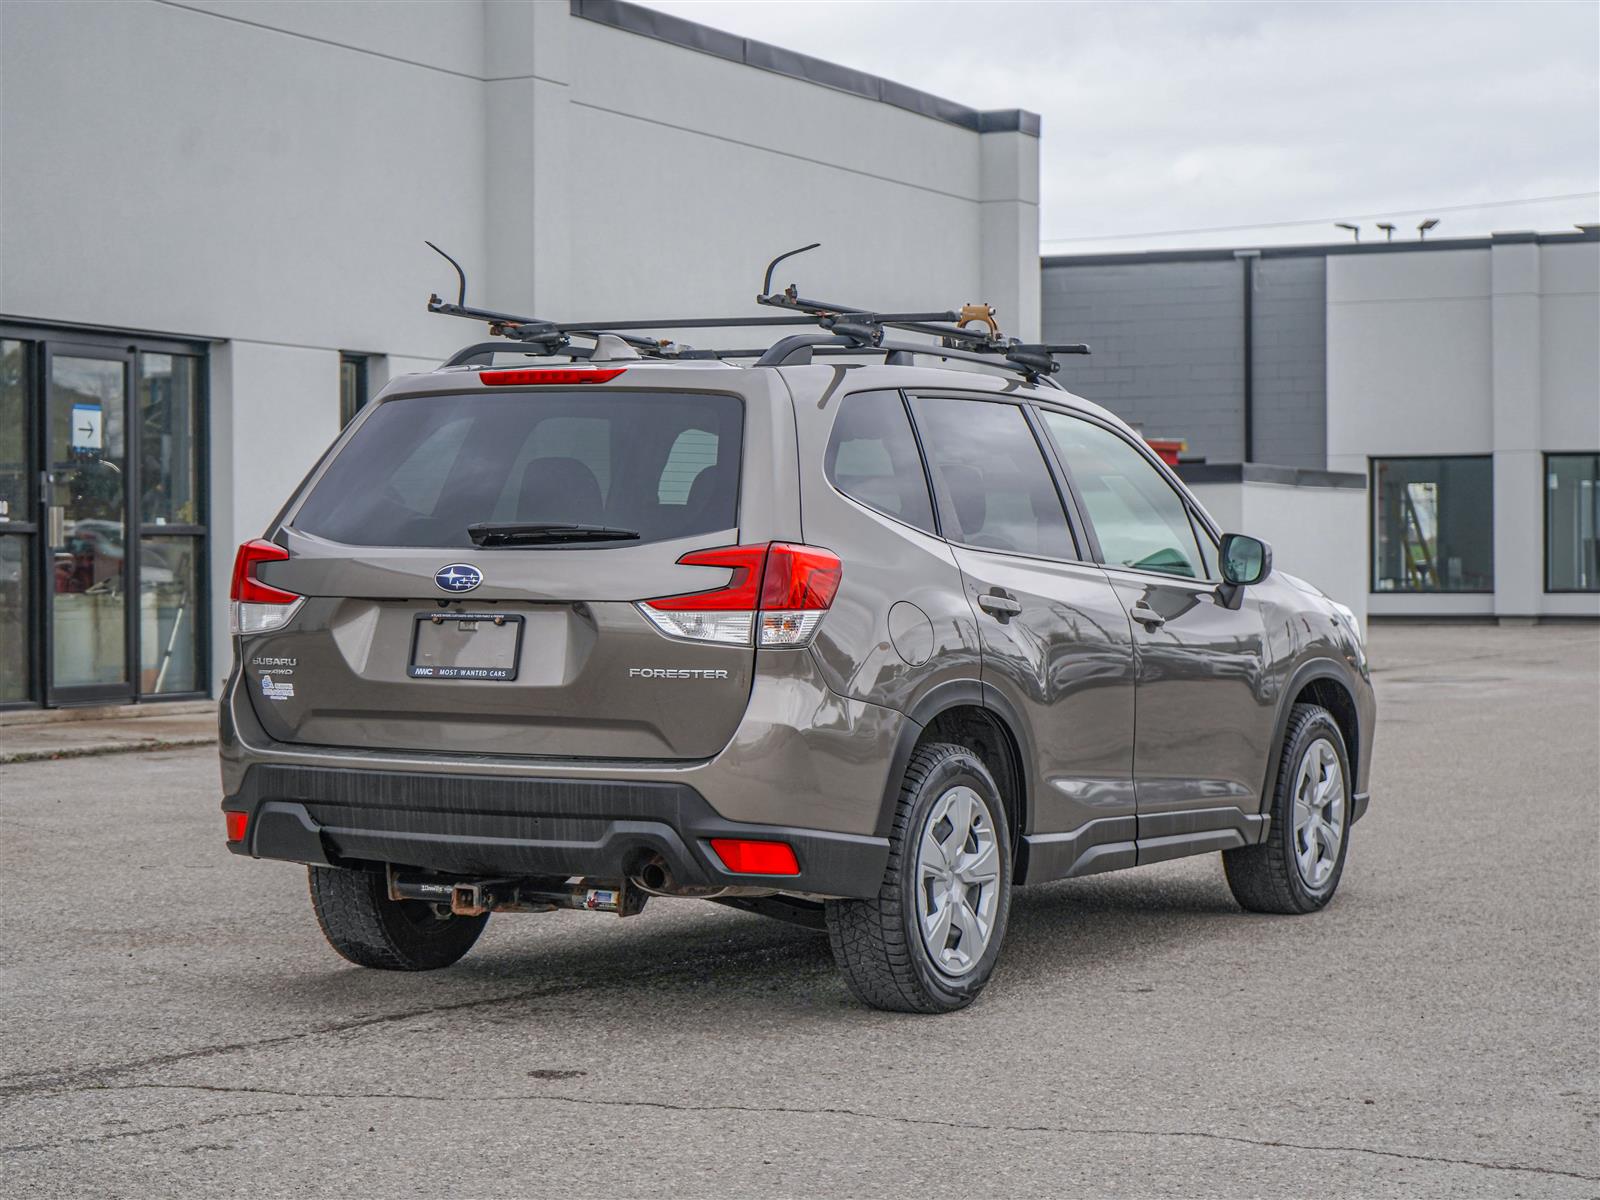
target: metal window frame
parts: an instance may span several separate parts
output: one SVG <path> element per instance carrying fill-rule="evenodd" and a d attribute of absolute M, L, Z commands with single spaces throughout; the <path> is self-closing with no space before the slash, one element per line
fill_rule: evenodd
<path fill-rule="evenodd" d="M 1548 481 L 1552 460 L 1589 458 L 1594 462 L 1594 481 L 1596 488 L 1600 488 L 1600 450 L 1594 451 L 1545 451 L 1542 455 L 1541 489 L 1542 493 L 1543 535 L 1542 539 L 1543 593 L 1549 595 L 1592 595 L 1600 593 L 1600 578 L 1594 586 L 1586 588 L 1556 588 L 1551 586 L 1551 532 L 1550 489 Z"/>
<path fill-rule="evenodd" d="M 37 709 L 42 705 L 43 669 L 42 654 L 43 640 L 35 631 L 34 615 L 41 611 L 44 595 L 36 539 L 42 535 L 37 491 L 39 472 L 35 442 L 38 432 L 37 405 L 39 347 L 34 338 L 17 336 L 0 324 L 0 341 L 19 341 L 22 349 L 23 411 L 24 428 L 23 451 L 26 487 L 32 519 L 25 521 L 8 521 L 0 525 L 0 539 L 15 538 L 20 544 L 27 577 L 22 599 L 25 609 L 24 627 L 26 683 L 25 693 L 21 699 L 0 701 L 0 712 Z"/>

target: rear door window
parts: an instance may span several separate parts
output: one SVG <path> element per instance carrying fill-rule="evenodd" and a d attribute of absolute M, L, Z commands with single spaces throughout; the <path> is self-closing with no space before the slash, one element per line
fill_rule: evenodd
<path fill-rule="evenodd" d="M 471 548 L 469 525 L 527 522 L 605 525 L 639 531 L 639 540 L 590 545 L 631 545 L 736 529 L 743 409 L 739 398 L 705 393 L 541 392 L 412 397 L 381 402 L 342 449 L 302 504 L 292 524 L 303 532 L 350 545 Z"/>
<path fill-rule="evenodd" d="M 866 506 L 930 533 L 935 531 L 932 506 L 921 459 L 901 395 L 896 390 L 854 393 L 844 398 L 832 429 L 825 457 L 825 475 L 838 490 Z"/>
<path fill-rule="evenodd" d="M 945 537 L 973 547 L 1061 559 L 1076 559 L 1076 550 L 1061 502 L 1039 445 L 1020 407 L 1013 404 L 940 397 L 916 397 L 912 404 L 932 475 Z"/>

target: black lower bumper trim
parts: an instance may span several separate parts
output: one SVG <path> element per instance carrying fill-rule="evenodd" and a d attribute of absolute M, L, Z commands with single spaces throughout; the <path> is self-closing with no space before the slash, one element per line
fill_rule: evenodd
<path fill-rule="evenodd" d="M 414 773 L 258 764 L 249 768 L 239 792 L 223 801 L 224 810 L 251 813 L 247 841 L 231 845 L 237 854 L 323 865 L 352 861 L 389 863 L 447 873 L 482 876 L 577 876 L 618 880 L 652 853 L 665 858 L 678 882 L 698 886 L 767 886 L 824 896 L 869 897 L 878 894 L 889 846 L 885 838 L 729 821 L 717 814 L 697 791 L 685 784 Z M 793 849 L 801 869 L 800 876 L 761 876 L 729 873 L 709 847 L 710 838 L 741 837 L 787 842 Z"/>

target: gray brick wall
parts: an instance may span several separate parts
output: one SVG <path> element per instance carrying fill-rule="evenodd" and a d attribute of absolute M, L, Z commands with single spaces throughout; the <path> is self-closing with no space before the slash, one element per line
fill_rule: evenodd
<path fill-rule="evenodd" d="M 1254 457 L 1257 462 L 1323 469 L 1326 465 L 1326 259 L 1320 256 L 1264 258 L 1257 261 L 1254 319 Z"/>
<path fill-rule="evenodd" d="M 1043 268 L 1043 335 L 1049 341 L 1087 341 L 1094 352 L 1089 358 L 1064 358 L 1059 380 L 1069 389 L 1109 408 L 1150 436 L 1186 438 L 1190 453 L 1218 463 L 1243 460 L 1243 266 L 1232 258 L 1218 261 L 1079 263 Z M 1314 257 L 1257 260 L 1255 304 L 1255 462 L 1320 468 L 1325 467 L 1325 259 Z"/>
<path fill-rule="evenodd" d="M 1239 264 L 1229 261 L 1088 265 L 1044 268 L 1042 323 L 1046 341 L 1086 341 L 1092 346 L 1091 357 L 1065 357 L 1058 379 L 1065 387 L 1112 410 L 1151 437 L 1185 437 L 1191 454 L 1202 454 L 1213 461 L 1238 461 L 1242 458 L 1242 288 Z"/>

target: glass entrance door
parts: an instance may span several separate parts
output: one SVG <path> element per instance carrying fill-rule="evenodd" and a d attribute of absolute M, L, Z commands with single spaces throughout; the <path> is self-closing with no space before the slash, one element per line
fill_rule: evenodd
<path fill-rule="evenodd" d="M 199 698 L 209 693 L 208 550 L 206 463 L 206 353 L 204 344 L 152 336 L 0 321 L 0 710 Z"/>
<path fill-rule="evenodd" d="M 46 674 L 47 703 L 114 702 L 133 698 L 129 591 L 132 578 L 130 559 L 128 422 L 133 354 L 104 346 L 51 346 L 45 362 L 44 550 L 48 668 Z"/>

